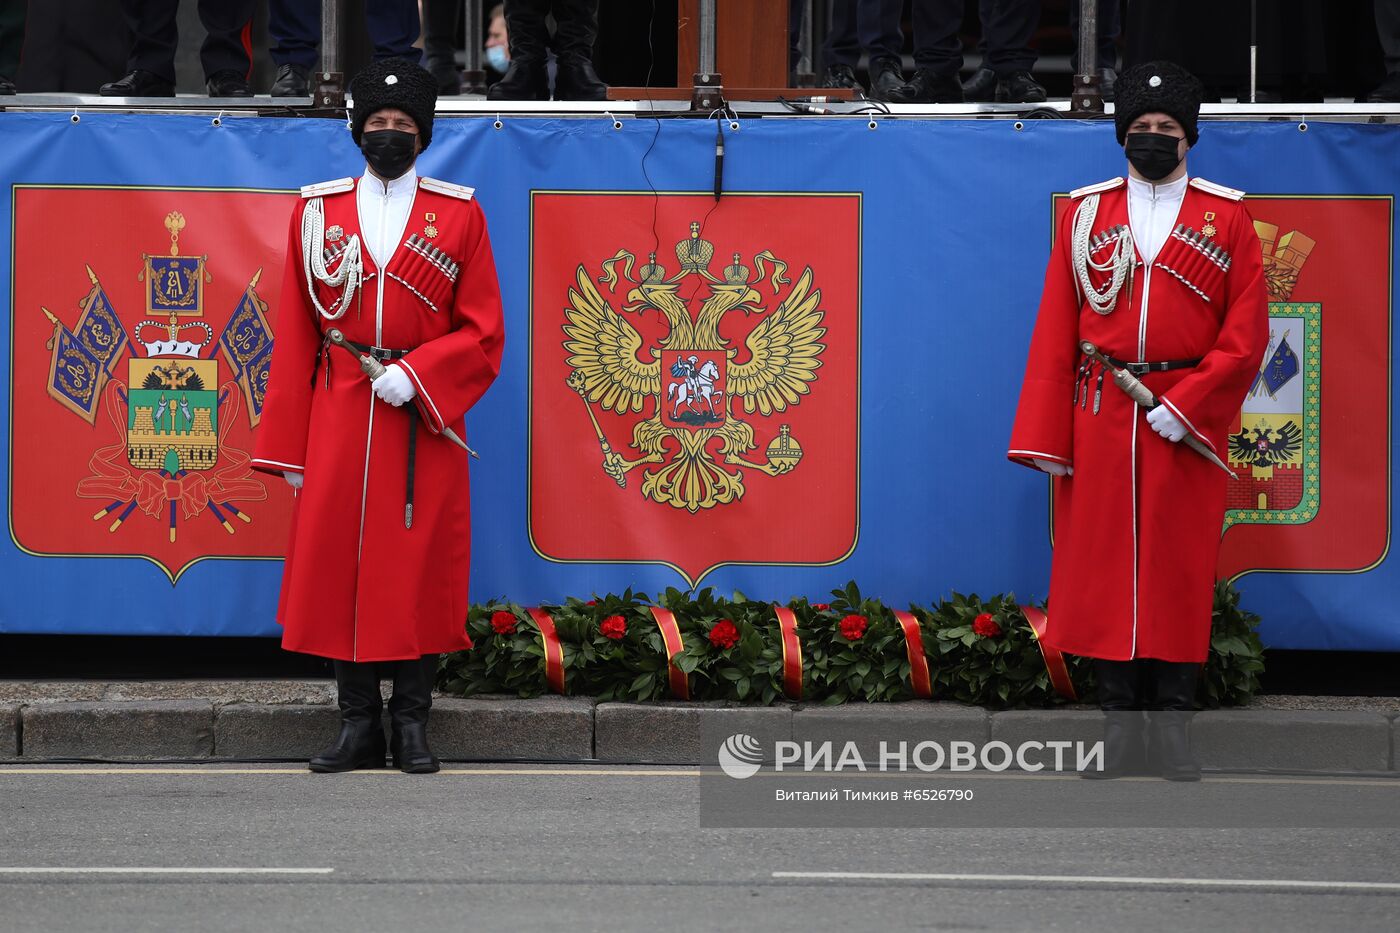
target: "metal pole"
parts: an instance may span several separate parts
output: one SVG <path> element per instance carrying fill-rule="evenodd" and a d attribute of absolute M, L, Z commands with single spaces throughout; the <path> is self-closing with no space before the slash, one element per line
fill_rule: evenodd
<path fill-rule="evenodd" d="M 314 84 L 314 103 L 317 107 L 339 109 L 345 107 L 345 91 L 344 76 L 341 70 L 341 39 L 340 26 L 341 0 L 321 0 L 321 66 Z"/>
<path fill-rule="evenodd" d="M 1071 113 L 1100 114 L 1104 112 L 1103 100 L 1101 95 L 1097 57 L 1098 23 L 1098 0 L 1079 0 L 1078 71 L 1074 77 L 1071 104 Z"/>
<path fill-rule="evenodd" d="M 699 0 L 698 69 L 693 76 L 691 107 L 693 111 L 711 112 L 725 106 L 721 77 L 716 71 L 716 0 Z"/>
<path fill-rule="evenodd" d="M 1250 103 L 1255 103 L 1257 95 L 1257 56 L 1258 48 L 1257 25 L 1257 0 L 1251 0 L 1250 39 L 1250 84 L 1249 88 L 1250 98 Z"/>
<path fill-rule="evenodd" d="M 815 32 L 813 19 L 814 13 L 814 0 L 804 0 L 804 10 L 799 44 L 800 54 L 800 59 L 794 68 L 794 72 L 805 74 L 815 74 L 816 69 L 815 62 L 814 40 Z M 795 73 L 794 80 L 801 87 L 801 78 Z M 802 71 L 805 63 L 806 71 Z"/>
<path fill-rule="evenodd" d="M 818 84 L 828 64 L 824 57 L 825 42 L 830 31 L 831 6 L 828 0 L 812 0 L 812 71 L 818 78 Z"/>
<path fill-rule="evenodd" d="M 712 75 L 716 69 L 716 0 L 700 0 L 700 21 L 698 70 L 703 75 Z"/>
<path fill-rule="evenodd" d="M 482 44 L 485 27 L 483 21 L 483 0 L 465 0 L 465 66 L 463 76 L 463 91 L 469 94 L 484 94 L 486 90 L 485 81 L 485 74 L 482 64 Z"/>

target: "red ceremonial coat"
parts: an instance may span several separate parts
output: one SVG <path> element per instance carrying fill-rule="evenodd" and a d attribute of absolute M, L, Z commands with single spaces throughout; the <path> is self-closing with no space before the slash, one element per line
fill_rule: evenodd
<path fill-rule="evenodd" d="M 1127 187 L 1122 178 L 1077 191 L 1060 224 L 1048 271 L 1007 456 L 1028 466 L 1035 457 L 1073 466 L 1073 475 L 1055 479 L 1054 547 L 1045 642 L 1063 651 L 1112 661 L 1144 657 L 1176 662 L 1203 662 L 1208 651 L 1212 598 L 1229 476 L 1192 449 L 1157 435 L 1145 421 L 1145 411 L 1105 377 L 1096 415 L 1097 365 L 1083 382 L 1078 341 L 1090 341 L 1107 355 L 1132 363 L 1201 359 L 1193 366 L 1138 377 L 1195 436 L 1225 459 L 1227 432 L 1262 361 L 1269 326 L 1260 244 L 1240 193 L 1193 178 L 1187 187 L 1171 235 L 1148 268 L 1134 249 L 1133 268 L 1109 314 L 1099 314 L 1084 300 L 1071 264 L 1075 212 L 1090 196 L 1100 198 L 1088 245 L 1092 258 L 1103 264 L 1116 245 L 1118 229 L 1129 227 Z M 1094 286 L 1102 288 L 1109 273 L 1090 272 Z"/>
<path fill-rule="evenodd" d="M 503 326 L 499 288 L 484 216 L 470 189 L 420 177 L 406 225 L 386 269 L 378 269 L 367 247 L 361 250 L 365 280 L 342 317 L 327 322 L 310 301 L 302 247 L 302 220 L 308 204 L 319 197 L 324 213 L 323 255 L 332 274 L 343 260 L 345 245 L 360 232 L 355 179 L 308 186 L 293 213 L 269 382 L 252 465 L 267 472 L 300 471 L 305 482 L 295 501 L 278 610 L 285 649 L 350 661 L 399 660 L 472 647 L 466 629 L 470 536 L 468 454 L 437 434 L 448 425 L 464 438 L 463 416 L 496 378 L 502 354 Z M 400 364 L 417 389 L 414 401 L 397 408 L 378 400 L 356 360 L 342 349 L 324 344 L 323 334 L 333 326 L 361 345 L 410 350 Z M 412 527 L 406 522 L 410 421 L 418 420 L 414 450 Z M 341 290 L 314 282 L 320 304 L 334 313 Z"/>

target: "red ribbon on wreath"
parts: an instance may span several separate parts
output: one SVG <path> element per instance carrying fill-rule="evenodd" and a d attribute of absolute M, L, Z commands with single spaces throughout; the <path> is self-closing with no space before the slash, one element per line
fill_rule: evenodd
<path fill-rule="evenodd" d="M 552 616 L 542 608 L 535 607 L 526 610 L 539 629 L 544 650 L 545 672 L 546 681 L 551 691 L 562 695 L 565 691 L 565 681 L 562 648 Z"/>
<path fill-rule="evenodd" d="M 774 605 L 774 610 L 780 626 L 783 668 L 783 693 L 789 700 L 799 701 L 802 697 L 802 658 L 800 642 L 797 633 L 797 620 L 793 609 Z"/>
<path fill-rule="evenodd" d="M 911 612 L 894 610 L 893 613 L 902 628 L 905 639 L 906 653 L 911 667 L 910 682 L 916 696 L 925 699 L 932 699 L 931 674 L 923 648 L 920 625 L 916 617 Z"/>
<path fill-rule="evenodd" d="M 1062 697 L 1072 702 L 1078 699 L 1062 652 L 1043 642 L 1043 635 L 1048 623 L 1048 617 L 1045 611 L 1031 606 L 1020 606 L 1021 610 L 1026 617 L 1035 636 L 1043 658 L 1053 689 Z"/>
<path fill-rule="evenodd" d="M 687 675 L 676 666 L 673 659 L 684 648 L 678 624 L 672 611 L 659 607 L 650 607 L 650 611 L 657 623 L 667 652 L 669 681 L 671 692 L 677 698 L 685 700 L 690 699 Z"/>

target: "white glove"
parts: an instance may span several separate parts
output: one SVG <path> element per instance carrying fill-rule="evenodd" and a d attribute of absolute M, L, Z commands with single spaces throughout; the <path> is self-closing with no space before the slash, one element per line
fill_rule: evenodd
<path fill-rule="evenodd" d="M 372 381 L 372 388 L 376 396 L 393 407 L 398 407 L 412 400 L 416 395 L 416 390 L 411 380 L 401 367 L 392 362 L 386 369 L 384 374 Z"/>
<path fill-rule="evenodd" d="M 1034 465 L 1042 471 L 1054 476 L 1058 476 L 1073 475 L 1073 467 L 1061 463 L 1040 458 L 1032 458 Z"/>
<path fill-rule="evenodd" d="M 304 477 L 302 473 L 290 471 L 283 471 L 284 480 L 295 490 L 302 489 Z"/>
<path fill-rule="evenodd" d="M 1159 405 L 1147 414 L 1146 419 L 1148 423 L 1155 432 L 1172 442 L 1178 442 L 1187 434 L 1187 427 L 1164 405 Z"/>

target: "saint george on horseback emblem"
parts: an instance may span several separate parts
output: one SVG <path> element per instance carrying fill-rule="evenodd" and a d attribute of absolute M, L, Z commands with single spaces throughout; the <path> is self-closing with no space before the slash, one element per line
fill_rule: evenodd
<path fill-rule="evenodd" d="M 701 355 L 684 351 L 664 351 L 661 361 L 673 378 L 667 389 L 667 403 L 664 407 L 663 422 L 671 427 L 694 428 L 725 421 L 725 411 L 721 367 L 726 358 L 713 354 Z"/>

